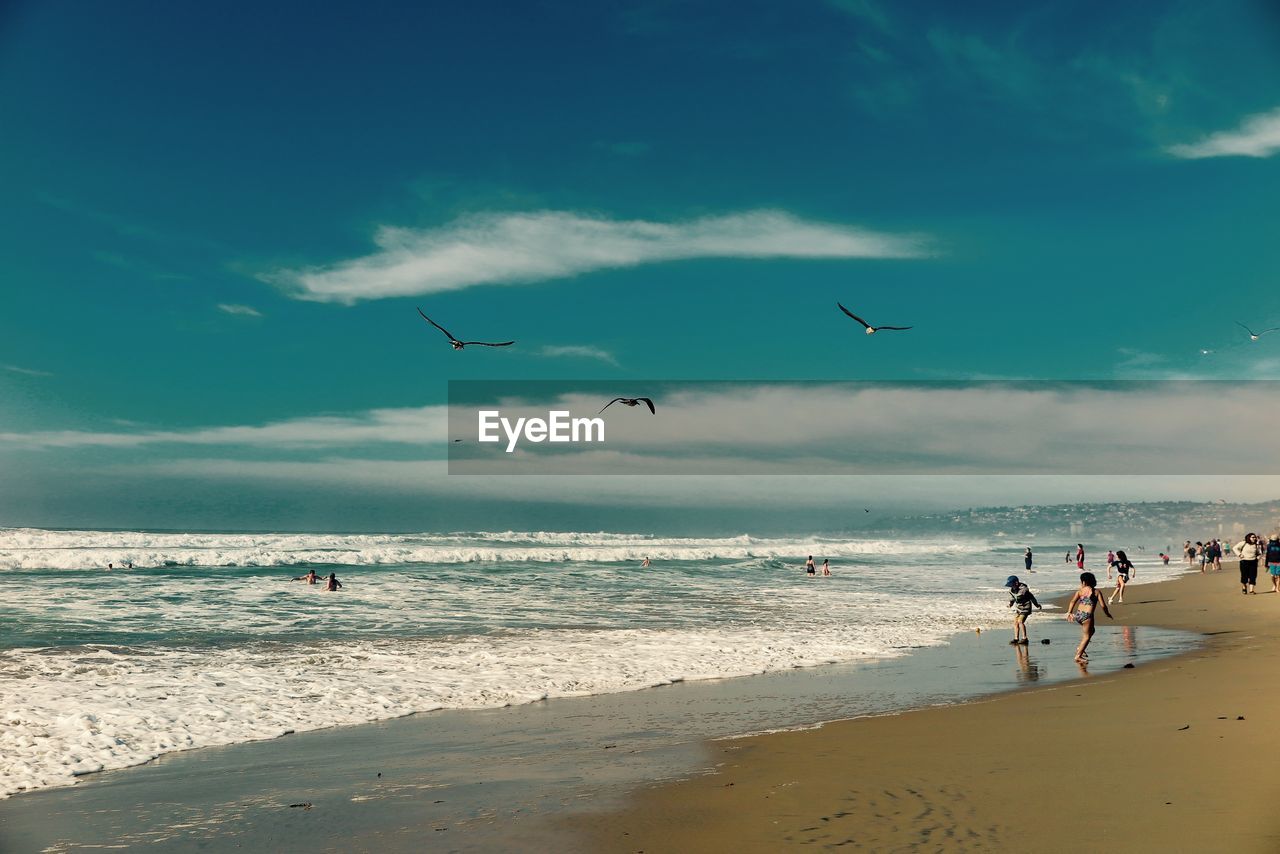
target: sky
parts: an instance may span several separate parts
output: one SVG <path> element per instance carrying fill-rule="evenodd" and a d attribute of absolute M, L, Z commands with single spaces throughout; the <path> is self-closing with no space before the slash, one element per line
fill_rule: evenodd
<path fill-rule="evenodd" d="M 237 529 L 659 528 L 702 511 L 713 525 L 749 529 L 777 516 L 769 495 L 828 525 L 866 498 L 898 508 L 1094 498 L 1214 498 L 1172 458 L 1167 478 L 774 478 L 757 491 L 742 479 L 451 477 L 443 463 L 448 380 L 617 381 L 620 395 L 667 381 L 1218 380 L 1228 396 L 1245 380 L 1280 379 L 1280 332 L 1251 341 L 1242 328 L 1280 327 L 1280 10 L 1272 3 L 893 3 L 865 0 L 794 2 L 261 3 L 218 7 L 128 0 L 113 4 L 11 0 L 0 13 L 0 480 L 0 525 Z M 465 340 L 517 340 L 513 347 L 456 351 L 417 315 L 418 306 Z M 911 332 L 867 336 L 835 307 L 838 300 L 875 324 L 912 325 Z M 1275 498 L 1268 481 L 1233 478 L 1230 499 Z"/>

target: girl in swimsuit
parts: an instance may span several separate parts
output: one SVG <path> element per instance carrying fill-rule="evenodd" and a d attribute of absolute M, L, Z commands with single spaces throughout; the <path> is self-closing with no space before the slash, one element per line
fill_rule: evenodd
<path fill-rule="evenodd" d="M 1068 605 L 1066 618 L 1079 624 L 1082 629 L 1082 640 L 1076 651 L 1075 660 L 1082 663 L 1088 661 L 1087 648 L 1095 632 L 1094 619 L 1096 608 L 1100 605 L 1108 617 L 1113 619 L 1105 599 L 1098 590 L 1096 578 L 1092 572 L 1085 572 L 1080 575 L 1081 586 L 1073 595 Z"/>
<path fill-rule="evenodd" d="M 1136 576 L 1136 570 L 1124 551 L 1118 550 L 1115 565 L 1117 583 L 1116 588 L 1108 599 L 1108 604 L 1117 600 L 1123 605 L 1123 594 L 1125 587 L 1132 576 Z"/>

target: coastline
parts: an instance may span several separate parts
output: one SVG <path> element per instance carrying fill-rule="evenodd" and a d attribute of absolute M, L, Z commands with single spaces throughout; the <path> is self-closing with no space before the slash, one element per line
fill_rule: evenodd
<path fill-rule="evenodd" d="M 1101 619 L 1099 636 L 1115 627 L 1161 627 L 1197 632 L 1206 638 L 1203 648 L 1131 669 L 1094 667 L 1087 678 L 887 716 L 837 721 L 814 730 L 776 733 L 705 745 L 715 772 L 637 791 L 620 810 L 568 817 L 564 822 L 592 851 L 775 851 L 802 844 L 877 850 L 1064 850 L 1187 850 L 1273 851 L 1280 847 L 1280 819 L 1271 815 L 1280 782 L 1273 758 L 1280 749 L 1280 735 L 1268 720 L 1280 697 L 1280 686 L 1258 674 L 1267 672 L 1270 649 L 1280 637 L 1280 605 L 1271 592 L 1241 596 L 1233 563 L 1218 573 L 1188 575 L 1130 589 L 1129 602 L 1114 608 L 1115 623 Z M 1071 649 L 1054 646 L 1054 655 L 1070 659 Z"/>
<path fill-rule="evenodd" d="M 367 724 L 301 733 L 284 738 L 167 754 L 147 765 L 93 775 L 78 785 L 23 794 L 0 803 L 0 839 L 23 851 L 130 843 L 163 844 L 166 850 L 193 850 L 216 841 L 277 850 L 314 850 L 344 839 L 351 849 L 418 850 L 424 834 L 438 834 L 455 850 L 517 849 L 534 841 L 562 850 L 573 850 L 577 832 L 559 824 L 566 815 L 617 807 L 638 787 L 693 774 L 707 767 L 708 746 L 742 743 L 744 733 L 804 729 L 868 714 L 891 715 L 906 709 L 977 701 L 1033 683 L 1079 684 L 1078 670 L 1062 654 L 1073 627 L 1048 615 L 1033 620 L 1033 639 L 1054 634 L 1054 647 L 1035 647 L 1022 667 L 1003 630 L 962 633 L 937 646 L 914 649 L 908 655 L 724 679 L 686 682 L 643 691 L 570 698 L 490 710 L 443 710 Z M 1119 668 L 1124 662 L 1157 663 L 1196 645 L 1197 635 L 1148 629 L 1126 646 L 1113 636 L 1097 644 L 1097 659 Z M 312 812 L 290 808 L 294 803 L 314 803 Z"/>

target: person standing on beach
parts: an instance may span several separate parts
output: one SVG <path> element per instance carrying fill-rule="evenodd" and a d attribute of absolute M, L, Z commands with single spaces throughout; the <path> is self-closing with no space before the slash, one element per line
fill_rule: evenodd
<path fill-rule="evenodd" d="M 1024 560 L 1025 568 L 1028 572 L 1032 569 L 1033 561 L 1033 553 L 1031 548 L 1027 547 L 1024 554 Z"/>
<path fill-rule="evenodd" d="M 1124 550 L 1118 550 L 1116 557 L 1115 564 L 1116 578 L 1116 588 L 1108 600 L 1109 604 L 1117 600 L 1123 605 L 1123 591 L 1132 576 L 1136 576 L 1136 570 L 1128 558 Z"/>
<path fill-rule="evenodd" d="M 1085 551 L 1082 543 L 1077 543 L 1076 559 L 1078 569 L 1083 569 L 1085 561 Z"/>
<path fill-rule="evenodd" d="M 1239 557 L 1239 565 L 1242 593 L 1247 595 L 1256 593 L 1255 589 L 1259 559 L 1263 553 L 1257 535 L 1251 532 L 1247 534 L 1244 540 L 1235 546 L 1234 551 Z"/>
<path fill-rule="evenodd" d="M 1115 551 L 1109 550 L 1107 554 L 1107 576 L 1109 580 L 1112 576 L 1112 572 L 1116 559 Z"/>
<path fill-rule="evenodd" d="M 806 573 L 809 575 L 816 575 L 816 566 L 812 555 L 809 555 L 806 562 L 805 567 Z"/>
<path fill-rule="evenodd" d="M 1273 592 L 1280 594 L 1280 533 L 1273 533 L 1268 541 L 1265 554 L 1268 570 L 1271 577 Z"/>
<path fill-rule="evenodd" d="M 1066 619 L 1078 623 L 1082 629 L 1082 638 L 1074 659 L 1082 664 L 1088 661 L 1087 648 L 1095 632 L 1094 620 L 1096 608 L 1100 605 L 1108 617 L 1114 619 L 1104 598 L 1098 590 L 1096 578 L 1092 572 L 1085 572 L 1080 575 L 1081 586 L 1073 595 L 1067 607 Z"/>
<path fill-rule="evenodd" d="M 1222 567 L 1223 545 L 1219 539 L 1215 538 L 1212 545 L 1211 555 L 1210 555 L 1215 571 L 1221 571 Z"/>
<path fill-rule="evenodd" d="M 1194 554 L 1190 539 L 1184 542 L 1183 552 L 1184 550 L 1184 559 L 1188 566 L 1193 565 Z"/>
<path fill-rule="evenodd" d="M 1006 580 L 1004 587 L 1009 588 L 1010 600 L 1007 607 L 1017 607 L 1014 622 L 1014 638 L 1009 643 L 1016 645 L 1028 645 L 1029 641 L 1026 628 L 1026 620 L 1030 616 L 1033 605 L 1038 611 L 1043 609 L 1032 593 L 1028 585 L 1020 581 L 1017 576 L 1010 575 Z"/>

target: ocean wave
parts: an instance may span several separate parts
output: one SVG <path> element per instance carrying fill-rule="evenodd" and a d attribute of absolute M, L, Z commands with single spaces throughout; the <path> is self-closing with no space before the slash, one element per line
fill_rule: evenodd
<path fill-rule="evenodd" d="M 637 562 L 647 557 L 654 561 L 751 560 L 802 560 L 810 552 L 834 559 L 876 555 L 970 554 L 986 549 L 980 542 L 913 540 L 802 538 L 761 538 L 745 535 L 715 538 L 675 538 L 601 532 L 473 532 L 441 534 L 364 535 L 358 534 L 234 534 L 67 531 L 12 528 L 0 530 L 0 569 L 90 569 L 131 564 L 138 568 L 173 566 L 228 567 L 259 567 L 308 565 L 357 566 L 424 564 L 597 562 L 602 563 Z"/>
<path fill-rule="evenodd" d="M 223 649 L 212 659 L 203 648 L 169 648 L 160 656 L 145 648 L 87 646 L 10 649 L 0 654 L 0 798 L 22 791 L 72 784 L 83 774 L 140 764 L 172 751 L 274 738 L 292 732 L 374 721 L 437 709 L 492 708 L 560 697 L 622 692 L 676 682 L 732 677 L 862 658 L 903 655 L 909 648 L 941 643 L 948 633 L 994 617 L 986 603 L 973 603 L 968 607 L 926 616 L 907 608 L 894 621 L 854 626 L 835 618 L 802 631 L 740 626 L 716 629 L 510 632 L 487 636 L 344 641 L 315 645 L 261 643 Z"/>

